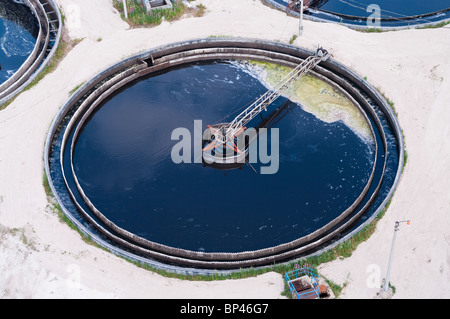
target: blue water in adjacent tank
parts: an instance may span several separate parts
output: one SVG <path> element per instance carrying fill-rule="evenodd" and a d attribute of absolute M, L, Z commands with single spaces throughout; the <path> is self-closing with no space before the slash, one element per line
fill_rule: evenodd
<path fill-rule="evenodd" d="M 35 47 L 38 31 L 38 24 L 37 20 L 27 6 L 15 2 L 11 0 L 0 0 L 0 81 L 0 85 L 14 74 L 26 60 Z"/>
<path fill-rule="evenodd" d="M 172 130 L 182 127 L 194 132 L 194 120 L 202 120 L 203 128 L 224 118 L 224 122 L 232 120 L 240 107 L 247 105 L 268 90 L 261 83 L 233 63 L 217 62 L 202 64 L 196 64 L 171 70 L 134 83 L 105 102 L 85 125 L 75 146 L 74 167 L 80 183 L 92 203 L 109 219 L 117 225 L 144 238 L 166 245 L 192 250 L 233 252 L 266 248 L 299 238 L 323 226 L 338 216 L 353 203 L 369 179 L 374 159 L 374 143 L 363 140 L 341 122 L 327 123 L 304 111 L 301 106 L 280 97 L 263 116 L 274 116 L 273 112 L 283 106 L 282 116 L 275 117 L 274 128 L 279 128 L 280 150 L 279 170 L 276 174 L 268 175 L 259 174 L 262 163 L 247 164 L 240 169 L 224 171 L 193 163 L 175 164 L 171 158 L 171 149 L 178 142 L 171 139 Z M 65 171 L 72 189 L 75 189 L 72 179 L 66 150 Z M 63 188 L 60 174 L 54 177 L 56 187 Z M 257 126 L 261 119 L 256 117 L 249 125 Z"/>
<path fill-rule="evenodd" d="M 366 19 L 375 12 L 371 9 L 368 12 L 369 5 L 377 5 L 379 8 L 380 18 L 386 21 L 381 21 L 381 26 L 405 26 L 439 21 L 450 18 L 450 11 L 440 12 L 450 8 L 450 2 L 445 0 L 351 0 L 313 0 L 310 5 L 310 9 L 317 9 L 320 11 L 310 10 L 305 13 L 316 17 L 332 21 L 361 25 L 366 24 Z M 285 6 L 292 0 L 270 0 Z M 347 16 L 359 17 L 361 19 L 349 19 Z M 430 15 L 432 12 L 437 14 Z"/>

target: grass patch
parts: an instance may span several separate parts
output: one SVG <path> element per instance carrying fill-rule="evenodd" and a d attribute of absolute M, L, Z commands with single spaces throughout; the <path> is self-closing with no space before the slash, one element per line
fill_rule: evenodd
<path fill-rule="evenodd" d="M 355 28 L 354 30 L 365 33 L 378 33 L 387 32 L 390 30 L 385 30 L 378 28 L 364 28 L 358 29 L 360 28 Z"/>
<path fill-rule="evenodd" d="M 53 72 L 59 64 L 61 60 L 62 60 L 66 53 L 67 42 L 63 41 L 60 41 L 57 49 L 56 50 L 54 55 L 51 60 L 47 65 L 42 72 L 40 72 L 36 78 L 24 89 L 24 91 L 28 91 L 29 90 L 37 84 L 48 74 Z"/>
<path fill-rule="evenodd" d="M 75 87 L 69 92 L 69 96 L 70 96 L 78 90 L 85 82 L 84 82 L 80 84 Z"/>
<path fill-rule="evenodd" d="M 187 6 L 181 1 L 176 1 L 172 3 L 172 8 L 165 8 L 155 9 L 148 12 L 147 11 L 144 5 L 136 0 L 131 0 L 127 2 L 127 7 L 128 19 L 125 18 L 123 3 L 121 0 L 113 0 L 113 7 L 118 10 L 122 19 L 128 23 L 132 27 L 152 27 L 160 25 L 163 21 L 174 21 L 181 18 L 183 15 L 188 14 L 194 17 L 200 17 L 205 15 L 207 8 L 202 3 L 195 6 Z"/>
<path fill-rule="evenodd" d="M 396 109 L 395 108 L 395 103 L 391 100 L 378 88 L 377 89 L 383 96 L 387 102 L 390 106 L 396 117 L 398 118 L 398 113 Z M 404 158 L 402 170 L 402 173 L 407 163 L 408 157 L 408 153 L 406 147 L 405 136 L 402 128 L 402 136 L 404 144 Z"/>
<path fill-rule="evenodd" d="M 285 264 L 264 268 L 250 268 L 224 275 L 218 273 L 211 275 L 186 275 L 174 273 L 158 269 L 146 264 L 132 260 L 123 258 L 139 267 L 159 274 L 165 277 L 193 281 L 210 281 L 219 280 L 240 279 L 254 277 L 272 271 L 276 272 L 284 276 L 285 273 L 294 269 L 295 264 L 308 264 L 319 273 L 316 268 L 321 264 L 332 261 L 338 258 L 345 258 L 350 257 L 359 244 L 367 240 L 374 232 L 378 221 L 383 217 L 391 202 L 390 199 L 386 205 L 380 212 L 372 222 L 367 225 L 359 232 L 346 241 L 340 244 L 334 248 L 321 254 L 321 255 L 305 258 Z M 346 284 L 341 286 L 322 276 L 329 285 L 333 292 L 336 298 L 339 296 Z M 281 295 L 291 298 L 288 286 L 285 281 L 285 287 Z"/>
<path fill-rule="evenodd" d="M 450 21 L 445 21 L 437 24 L 421 27 L 416 28 L 418 29 L 432 29 L 444 27 L 450 24 Z"/>
<path fill-rule="evenodd" d="M 48 201 L 48 206 L 52 212 L 54 212 L 58 217 L 60 221 L 66 224 L 72 229 L 78 231 L 78 229 L 67 217 L 63 212 L 59 204 L 56 200 L 51 189 L 47 175 L 45 171 L 44 170 L 43 177 L 43 185 Z"/>
<path fill-rule="evenodd" d="M 229 35 L 211 35 L 207 37 L 212 38 L 218 38 L 229 37 L 233 37 Z"/>
<path fill-rule="evenodd" d="M 337 298 L 338 298 L 341 293 L 343 289 L 344 287 L 345 289 L 346 284 L 345 284 L 342 286 L 339 285 L 326 278 L 325 279 L 325 280 L 330 287 L 336 299 Z"/>
<path fill-rule="evenodd" d="M 156 26 L 162 23 L 163 19 L 166 21 L 173 21 L 180 18 L 184 14 L 188 11 L 186 6 L 181 2 L 177 2 L 173 3 L 173 7 L 171 8 L 156 9 L 152 10 L 148 13 L 144 5 L 136 0 L 128 1 L 127 4 L 128 19 L 125 19 L 123 1 L 117 0 L 113 0 L 113 6 L 120 12 L 122 19 L 129 23 L 133 27 Z"/>
<path fill-rule="evenodd" d="M 6 108 L 14 101 L 17 96 L 17 95 L 15 96 L 6 102 L 4 104 L 0 105 L 0 111 Z"/>
<path fill-rule="evenodd" d="M 395 103 L 391 100 L 383 93 L 382 94 L 383 96 L 393 111 L 396 116 L 397 117 L 398 117 L 398 113 L 395 108 Z"/>
<path fill-rule="evenodd" d="M 402 169 L 402 173 L 407 163 L 408 157 L 408 153 L 405 145 L 404 152 L 404 160 Z M 404 140 L 404 137 L 403 138 Z"/>
<path fill-rule="evenodd" d="M 71 229 L 77 232 L 81 237 L 83 241 L 91 245 L 106 251 L 108 251 L 107 249 L 101 246 L 94 242 L 90 236 L 88 236 L 79 230 L 77 226 L 65 215 L 55 197 L 51 189 L 46 172 L 44 169 L 43 178 L 43 185 L 45 192 L 47 196 L 49 210 L 55 214 L 56 214 L 60 222 L 67 225 Z"/>
<path fill-rule="evenodd" d="M 46 173 L 44 170 L 43 177 L 43 185 L 45 192 L 48 197 L 53 197 L 53 194 L 51 188 L 49 184 L 48 178 Z"/>
<path fill-rule="evenodd" d="M 388 286 L 392 291 L 393 296 L 396 292 L 396 287 L 392 285 L 391 284 L 389 281 Z"/>
<path fill-rule="evenodd" d="M 18 238 L 23 245 L 28 249 L 35 251 L 39 251 L 34 240 L 31 238 L 27 237 L 25 233 L 26 232 L 25 228 L 8 228 L 0 225 L 0 245 L 7 235 L 9 235 L 13 237 L 18 237 Z"/>
<path fill-rule="evenodd" d="M 433 29 L 445 27 L 450 24 L 450 21 L 444 21 L 439 23 L 431 25 L 419 27 L 415 27 L 410 25 L 409 24 L 407 28 L 404 29 Z M 353 30 L 365 33 L 379 33 L 392 31 L 396 31 L 395 29 L 391 29 L 387 28 L 388 29 L 374 28 L 365 28 L 358 29 L 360 28 L 356 28 Z"/>
<path fill-rule="evenodd" d="M 295 34 L 290 38 L 289 43 L 289 44 L 293 44 L 296 39 L 297 39 L 297 35 Z"/>
<path fill-rule="evenodd" d="M 199 4 L 198 6 L 197 4 L 197 9 L 194 14 L 195 17 L 201 17 L 205 15 L 206 11 L 206 6 L 202 5 L 204 4 Z"/>

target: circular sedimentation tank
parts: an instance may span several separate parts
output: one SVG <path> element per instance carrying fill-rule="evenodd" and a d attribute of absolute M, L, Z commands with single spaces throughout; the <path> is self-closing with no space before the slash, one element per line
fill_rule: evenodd
<path fill-rule="evenodd" d="M 386 101 L 369 83 L 341 64 L 330 58 L 299 79 L 264 112 L 250 122 L 249 127 L 266 128 L 268 139 L 278 136 L 279 156 L 276 160 L 278 168 L 270 174 L 261 173 L 270 162 L 262 160 L 247 163 L 238 169 L 222 170 L 210 167 L 195 158 L 195 142 L 201 143 L 201 134 L 207 125 L 230 121 L 244 107 L 272 88 L 286 73 L 313 53 L 300 48 L 261 40 L 228 38 L 211 38 L 166 45 L 126 59 L 102 72 L 78 89 L 61 109 L 50 129 L 45 149 L 45 166 L 50 186 L 63 211 L 77 227 L 99 244 L 119 255 L 171 271 L 190 273 L 206 273 L 270 265 L 317 253 L 330 248 L 356 233 L 376 216 L 391 197 L 399 178 L 403 164 L 403 139 L 396 118 Z M 181 140 L 176 131 L 180 128 L 189 135 L 188 161 L 174 163 L 172 151 Z M 196 125 L 200 132 L 199 136 L 195 134 Z"/>
<path fill-rule="evenodd" d="M 1 0 L 0 6 L 0 106 L 5 103 L 16 95 L 36 78 L 36 77 L 47 65 L 57 49 L 61 33 L 61 18 L 58 7 L 53 0 L 46 1 L 30 0 L 19 1 L 7 0 Z"/>
<path fill-rule="evenodd" d="M 369 29 L 376 28 L 390 30 L 433 26 L 450 21 L 450 5 L 447 1 L 435 0 L 424 1 L 420 0 L 398 0 L 394 1 L 386 0 L 310 0 L 305 0 L 304 3 L 308 4 L 308 8 L 304 12 L 304 18 L 321 22 L 333 22 L 357 29 Z M 285 11 L 292 2 L 291 0 L 264 0 L 267 4 L 281 10 Z M 294 8 L 290 13 L 298 16 L 298 9 Z"/>

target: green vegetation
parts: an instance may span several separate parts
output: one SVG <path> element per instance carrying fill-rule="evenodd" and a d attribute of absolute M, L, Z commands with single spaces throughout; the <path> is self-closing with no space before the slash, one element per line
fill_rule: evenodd
<path fill-rule="evenodd" d="M 388 28 L 384 29 L 378 28 L 354 28 L 355 31 L 357 31 L 365 33 L 380 33 L 384 32 L 395 31 L 395 29 L 394 28 L 390 29 Z M 444 21 L 439 23 L 425 26 L 421 27 L 416 27 L 408 25 L 407 29 L 430 29 L 441 28 L 446 26 L 450 24 L 450 21 Z"/>
<path fill-rule="evenodd" d="M 203 16 L 206 12 L 206 6 L 202 5 L 204 4 L 200 4 L 197 6 L 197 10 L 194 14 L 194 16 L 199 17 Z"/>
<path fill-rule="evenodd" d="M 55 52 L 55 53 L 50 62 L 38 76 L 24 89 L 24 91 L 28 91 L 29 90 L 33 87 L 48 74 L 53 72 L 56 68 L 65 55 L 68 44 L 67 42 L 61 40 L 59 43 L 58 47 Z"/>
<path fill-rule="evenodd" d="M 444 27 L 450 24 L 450 21 L 443 21 L 443 22 L 436 24 L 422 27 L 416 28 L 419 29 L 431 29 Z"/>
<path fill-rule="evenodd" d="M 136 0 L 128 1 L 128 19 L 125 19 L 123 1 L 118 0 L 114 0 L 113 5 L 120 13 L 122 18 L 129 23 L 132 27 L 145 26 L 156 26 L 162 23 L 163 19 L 167 21 L 172 21 L 181 17 L 187 10 L 186 6 L 181 2 L 174 2 L 172 8 L 155 9 L 148 13 L 144 5 Z"/>
<path fill-rule="evenodd" d="M 121 257 L 141 268 L 157 273 L 168 278 L 174 278 L 193 281 L 209 281 L 233 279 L 240 279 L 254 277 L 272 271 L 276 272 L 282 275 L 294 269 L 295 264 L 309 264 L 311 268 L 316 270 L 318 274 L 320 274 L 317 269 L 320 264 L 329 262 L 338 259 L 346 258 L 350 257 L 360 243 L 364 242 L 374 233 L 378 221 L 383 217 L 391 202 L 392 197 L 372 222 L 367 225 L 359 232 L 344 242 L 329 250 L 319 255 L 300 259 L 286 264 L 276 265 L 265 268 L 253 268 L 245 269 L 225 275 L 217 273 L 210 275 L 185 275 L 170 272 L 153 267 L 147 264 Z M 65 223 L 72 229 L 78 232 L 85 242 L 106 251 L 107 249 L 95 243 L 91 238 L 80 231 L 67 217 L 62 211 L 61 207 L 57 204 L 50 187 L 46 173 L 44 171 L 43 178 L 43 185 L 49 201 L 49 206 L 58 216 L 61 222 Z M 327 282 L 337 299 L 345 285 L 345 283 L 341 286 L 335 283 L 323 276 L 320 276 Z M 291 298 L 287 284 L 285 283 L 285 287 L 281 295 Z"/>
<path fill-rule="evenodd" d="M 72 229 L 78 231 L 77 227 L 71 222 L 63 212 L 60 206 L 56 201 L 53 195 L 51 188 L 49 184 L 48 178 L 45 172 L 44 171 L 43 178 L 43 186 L 48 199 L 49 199 L 49 208 L 55 213 L 56 213 L 59 218 L 61 222 L 66 223 Z"/>
<path fill-rule="evenodd" d="M 397 118 L 398 118 L 398 114 L 395 108 L 395 103 L 391 100 L 378 88 L 377 89 L 380 93 L 381 91 L 381 93 L 387 102 L 390 106 L 394 113 Z M 404 160 L 402 169 L 402 173 L 407 163 L 408 157 L 408 153 L 406 147 L 405 136 L 403 131 L 402 129 L 402 134 L 404 145 Z"/>
<path fill-rule="evenodd" d="M 397 293 L 396 292 L 396 287 L 392 285 L 391 284 L 389 281 L 388 286 L 390 289 L 391 287 L 392 293 L 393 294 Z"/>
<path fill-rule="evenodd" d="M 387 97 L 385 93 L 378 87 L 376 89 L 378 90 L 390 106 L 396 117 L 398 118 L 398 114 L 395 108 L 395 103 Z"/>
<path fill-rule="evenodd" d="M 77 91 L 85 82 L 82 83 L 73 88 L 69 93 L 69 95 L 71 95 Z"/>
<path fill-rule="evenodd" d="M 297 37 L 297 35 L 295 34 L 290 38 L 289 43 L 289 44 L 293 44 Z"/>
<path fill-rule="evenodd" d="M 207 37 L 212 38 L 216 38 L 229 37 L 233 37 L 229 35 L 211 35 Z"/>
<path fill-rule="evenodd" d="M 341 120 L 347 126 L 359 136 L 363 139 L 369 141 L 374 139 L 369 125 L 364 116 L 352 101 L 338 89 L 314 76 L 307 74 L 303 74 L 282 94 L 295 102 L 299 102 L 304 110 L 314 115 L 321 120 L 330 123 Z M 266 82 L 273 87 L 283 79 L 293 69 L 288 67 L 283 66 L 272 63 L 257 61 L 249 61 L 251 66 L 256 68 L 256 73 L 261 75 Z"/>
<path fill-rule="evenodd" d="M 24 90 L 22 92 L 30 90 L 30 89 L 36 85 L 48 74 L 54 71 L 66 53 L 67 42 L 65 42 L 61 40 L 59 43 L 58 47 L 55 52 L 55 53 L 50 62 Z M 18 95 L 17 95 L 11 99 L 7 102 L 0 106 L 0 110 L 4 109 L 12 103 Z"/>
<path fill-rule="evenodd" d="M 385 30 L 378 28 L 367 28 L 357 29 L 355 28 L 354 30 L 365 33 L 380 33 L 389 31 L 390 30 Z"/>
<path fill-rule="evenodd" d="M 343 289 L 347 284 L 345 283 L 341 286 L 335 283 L 330 280 L 325 278 L 325 280 L 329 286 L 333 293 L 336 299 L 337 298 L 338 298 L 341 293 Z"/>
<path fill-rule="evenodd" d="M 48 203 L 48 207 L 51 212 L 55 213 L 58 217 L 61 223 L 68 225 L 71 229 L 79 233 L 79 234 L 84 241 L 89 244 L 104 250 L 108 250 L 95 243 L 90 237 L 86 235 L 78 229 L 74 223 L 65 215 L 60 206 L 56 200 L 51 189 L 46 172 L 44 170 L 43 177 L 43 185 L 45 192 L 47 196 Z"/>
<path fill-rule="evenodd" d="M 4 109 L 10 105 L 15 99 L 18 96 L 16 96 L 12 98 L 5 103 L 1 105 L 0 106 L 0 111 Z"/>
<path fill-rule="evenodd" d="M 389 98 L 385 97 L 386 100 L 391 107 L 394 112 L 396 115 L 397 117 L 397 111 L 395 109 L 395 103 L 391 100 Z"/>
<path fill-rule="evenodd" d="M 406 145 L 404 151 L 404 160 L 402 169 L 402 173 L 407 163 L 408 157 L 408 153 L 406 149 Z"/>
<path fill-rule="evenodd" d="M 257 276 L 268 272 L 273 271 L 283 275 L 287 272 L 293 270 L 295 264 L 308 264 L 317 271 L 317 267 L 321 264 L 335 260 L 339 258 L 345 258 L 350 257 L 358 245 L 368 239 L 373 233 L 379 220 L 383 217 L 391 202 L 391 199 L 387 204 L 372 222 L 367 225 L 359 232 L 346 241 L 338 245 L 332 249 L 316 256 L 300 259 L 287 264 L 275 265 L 271 267 L 263 268 L 250 268 L 224 275 L 218 273 L 211 275 L 186 275 L 173 273 L 155 268 L 149 265 L 135 261 L 127 259 L 126 260 L 141 268 L 154 272 L 166 277 L 194 281 L 208 281 L 234 279 L 239 279 Z M 345 285 L 341 286 L 322 276 L 330 286 L 337 299 Z M 290 298 L 289 289 L 285 282 L 285 288 L 281 294 L 286 297 Z"/>
<path fill-rule="evenodd" d="M 6 236 L 18 237 L 22 244 L 28 248 L 29 249 L 35 251 L 39 251 L 34 240 L 31 238 L 27 237 L 26 233 L 26 229 L 24 227 L 20 228 L 10 228 L 0 225 L 0 245 Z"/>
<path fill-rule="evenodd" d="M 190 14 L 190 16 L 199 17 L 203 16 L 206 12 L 206 6 L 199 4 L 193 7 L 188 7 L 181 1 L 176 1 L 172 3 L 172 8 L 164 8 L 151 10 L 151 12 L 147 12 L 145 6 L 137 0 L 129 0 L 127 8 L 128 19 L 125 18 L 123 3 L 121 0 L 113 0 L 113 6 L 120 12 L 122 19 L 129 23 L 131 27 L 152 27 L 160 25 L 163 21 L 174 21 L 186 14 Z M 191 0 L 188 2 L 192 2 L 196 0 Z"/>

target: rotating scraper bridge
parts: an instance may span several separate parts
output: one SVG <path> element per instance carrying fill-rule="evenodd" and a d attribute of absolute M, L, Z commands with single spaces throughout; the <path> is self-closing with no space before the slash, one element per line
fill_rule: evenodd
<path fill-rule="evenodd" d="M 25 62 L 21 66 L 18 71 L 13 74 L 10 78 L 0 85 L 0 106 L 10 100 L 31 83 L 44 69 L 50 62 L 58 47 L 62 30 L 62 18 L 59 9 L 54 0 L 24 0 L 23 3 L 28 6 L 35 17 L 39 26 L 39 32 L 36 41 L 35 47 Z"/>
<path fill-rule="evenodd" d="M 210 135 L 214 137 L 203 149 L 203 156 L 209 158 L 211 162 L 218 164 L 222 164 L 226 167 L 228 163 L 233 165 L 234 161 L 245 162 L 246 153 L 245 146 L 238 142 L 239 137 L 245 130 L 248 123 L 263 111 L 267 111 L 267 108 L 293 84 L 297 80 L 303 75 L 307 73 L 322 61 L 325 61 L 330 55 L 327 51 L 322 48 L 318 48 L 315 54 L 308 57 L 301 63 L 297 66 L 275 85 L 274 89 L 268 91 L 260 97 L 253 103 L 240 113 L 234 120 L 229 123 L 225 123 L 213 126 L 209 125 Z M 208 151 L 219 149 L 223 149 L 221 153 L 225 156 L 211 156 Z M 240 156 L 243 159 L 239 160 Z"/>
<path fill-rule="evenodd" d="M 118 255 L 165 270 L 182 273 L 200 273 L 227 272 L 250 267 L 261 267 L 289 261 L 299 257 L 319 253 L 336 245 L 356 233 L 374 218 L 388 201 L 397 185 L 403 162 L 403 145 L 402 134 L 394 114 L 384 98 L 374 88 L 352 71 L 331 58 L 321 62 L 312 69 L 310 73 L 335 87 L 347 92 L 349 97 L 355 101 L 364 115 L 373 119 L 373 124 L 383 133 L 383 128 L 368 100 L 374 101 L 380 108 L 393 132 L 398 144 L 399 163 L 395 180 L 387 195 L 374 213 L 356 227 L 355 224 L 364 214 L 373 201 L 382 183 L 382 178 L 372 185 L 375 166 L 384 173 L 386 166 L 386 155 L 383 161 L 376 161 L 370 178 L 362 193 L 352 205 L 328 224 L 304 237 L 273 247 L 252 251 L 229 253 L 193 251 L 168 246 L 142 238 L 117 226 L 98 211 L 86 196 L 82 199 L 95 216 L 95 219 L 78 204 L 71 188 L 67 187 L 67 193 L 60 193 L 53 183 L 52 172 L 60 170 L 66 181 L 63 168 L 64 162 L 64 148 L 69 148 L 73 154 L 73 145 L 68 143 L 70 134 L 74 134 L 75 141 L 84 123 L 100 104 L 115 92 L 130 83 L 147 75 L 177 66 L 201 61 L 220 60 L 258 60 L 295 68 L 314 53 L 300 48 L 267 41 L 237 38 L 208 38 L 167 45 L 139 54 L 118 63 L 94 77 L 83 85 L 75 92 L 61 109 L 52 125 L 47 139 L 45 151 L 45 167 L 50 186 L 64 213 L 79 229 L 99 244 Z M 370 188 L 375 189 L 374 193 L 361 210 L 354 212 Z M 77 208 L 77 215 L 65 206 L 62 199 L 67 197 L 68 193 Z M 381 143 L 376 144 L 376 149 L 387 149 L 386 137 L 381 132 Z M 56 144 L 58 134 L 64 134 L 60 148 Z M 77 216 L 78 212 L 82 216 L 83 222 Z"/>

